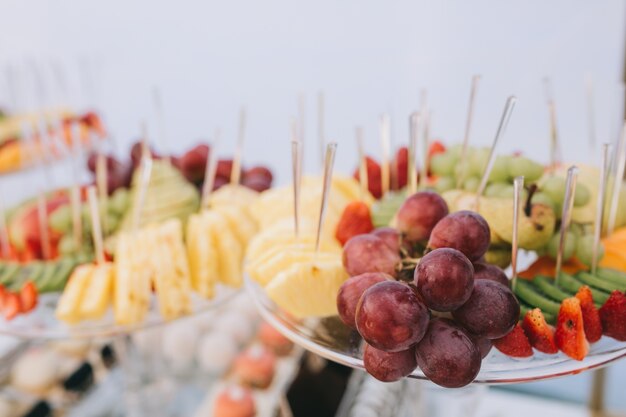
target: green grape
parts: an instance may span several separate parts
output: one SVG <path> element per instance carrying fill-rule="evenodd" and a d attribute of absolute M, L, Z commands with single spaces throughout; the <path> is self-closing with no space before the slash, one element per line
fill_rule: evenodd
<path fill-rule="evenodd" d="M 468 156 L 469 163 L 468 176 L 471 175 L 478 177 L 482 176 L 488 161 L 489 153 L 489 149 L 483 148 L 474 149 L 472 153 Z"/>
<path fill-rule="evenodd" d="M 594 239 L 593 235 L 586 235 L 578 238 L 576 248 L 576 257 L 584 264 L 591 267 L 593 256 L 593 249 Z M 598 261 L 600 261 L 604 255 L 604 248 L 602 244 L 603 243 L 599 243 L 598 252 Z"/>
<path fill-rule="evenodd" d="M 454 178 L 445 176 L 447 177 L 439 177 L 434 187 L 434 188 L 438 193 L 442 193 L 446 191 L 454 189 L 456 186 L 456 182 Z"/>
<path fill-rule="evenodd" d="M 494 184 L 489 184 L 486 188 L 484 194 L 484 196 L 489 197 L 499 197 L 500 192 L 509 184 L 501 183 L 492 183 Z"/>
<path fill-rule="evenodd" d="M 123 215 L 127 210 L 130 204 L 130 194 L 128 190 L 124 188 L 118 188 L 111 196 L 109 199 L 109 210 L 119 215 Z"/>
<path fill-rule="evenodd" d="M 553 200 L 545 193 L 541 192 L 537 192 L 533 194 L 532 201 L 533 204 L 542 204 L 552 208 L 556 215 L 556 210 L 557 206 Z"/>
<path fill-rule="evenodd" d="M 580 207 L 584 206 L 588 204 L 591 198 L 590 192 L 588 188 L 583 184 L 578 183 L 576 187 L 574 198 L 574 207 Z"/>
<path fill-rule="evenodd" d="M 463 150 L 463 145 L 461 144 L 456 144 L 448 148 L 447 153 L 449 153 L 454 156 L 454 158 L 458 159 L 461 155 Z M 468 153 L 472 152 L 472 148 L 468 146 Z"/>
<path fill-rule="evenodd" d="M 473 192 L 477 191 L 480 185 L 480 181 L 478 178 L 474 177 L 469 177 L 464 181 L 463 185 L 463 189 L 467 191 Z"/>
<path fill-rule="evenodd" d="M 61 255 L 70 255 L 75 253 L 78 249 L 74 237 L 70 234 L 66 234 L 59 240 L 58 245 L 58 250 Z"/>
<path fill-rule="evenodd" d="M 563 261 L 570 259 L 574 254 L 576 250 L 577 244 L 577 238 L 575 234 L 569 231 L 568 231 L 565 237 L 565 242 L 563 254 Z M 558 251 L 560 240 L 560 232 L 556 232 L 552 237 L 549 242 L 547 247 L 548 253 L 552 258 L 556 259 Z"/>
<path fill-rule="evenodd" d="M 497 156 L 494 162 L 493 167 L 488 180 L 491 183 L 504 182 L 508 181 L 510 177 L 508 171 L 508 165 L 510 162 L 511 157 L 507 156 Z"/>
<path fill-rule="evenodd" d="M 502 198 L 513 199 L 515 190 L 513 185 L 505 184 L 504 185 L 500 190 L 497 196 L 497 197 Z M 527 190 L 523 189 L 522 189 L 520 197 L 521 199 L 522 204 L 524 204 L 528 196 L 528 194 Z"/>
<path fill-rule="evenodd" d="M 59 207 L 50 214 L 49 220 L 49 224 L 51 228 L 58 232 L 63 233 L 70 231 L 72 227 L 72 219 L 71 208 L 69 204 Z"/>
<path fill-rule="evenodd" d="M 562 204 L 565 194 L 566 180 L 560 177 L 553 176 L 546 180 L 542 187 L 541 186 L 541 191 L 549 196 L 555 203 Z"/>
<path fill-rule="evenodd" d="M 575 223 L 571 223 L 570 226 L 569 231 L 576 235 L 578 239 L 579 238 L 584 236 L 586 231 L 585 230 L 583 225 L 581 224 Z"/>
<path fill-rule="evenodd" d="M 518 176 L 524 176 L 525 182 L 529 184 L 535 182 L 542 177 L 545 168 L 540 164 L 533 161 L 528 158 L 520 156 L 510 158 L 508 165 L 508 173 L 511 178 L 514 178 Z"/>
<path fill-rule="evenodd" d="M 430 162 L 430 168 L 432 172 L 436 175 L 441 176 L 452 176 L 455 172 L 457 161 L 457 157 L 450 152 L 445 153 L 437 154 L 433 156 Z"/>

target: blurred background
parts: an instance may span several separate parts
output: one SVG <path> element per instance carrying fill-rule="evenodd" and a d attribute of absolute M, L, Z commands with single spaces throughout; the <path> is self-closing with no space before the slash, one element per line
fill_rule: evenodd
<path fill-rule="evenodd" d="M 115 152 L 123 156 L 141 134 L 141 123 L 146 123 L 151 144 L 162 154 L 179 154 L 200 141 L 211 140 L 217 127 L 222 131 L 218 153 L 231 156 L 235 148 L 240 108 L 247 109 L 247 123 L 243 159 L 247 165 L 263 164 L 271 167 L 278 185 L 290 181 L 290 122 L 295 116 L 303 122 L 306 172 L 319 172 L 319 96 L 324 94 L 324 137 L 339 142 L 336 170 L 348 174 L 356 165 L 355 126 L 363 126 L 367 153 L 380 153 L 378 126 L 380 114 L 390 114 L 394 146 L 408 142 L 408 115 L 427 102 L 432 112 L 431 136 L 455 143 L 463 138 L 471 77 L 481 74 L 470 143 L 488 145 L 493 138 L 507 96 L 514 95 L 519 99 L 500 151 L 520 151 L 541 162 L 548 162 L 550 130 L 545 78 L 550 79 L 564 161 L 598 163 L 600 142 L 616 142 L 624 117 L 624 73 L 626 42 L 626 3 L 622 0 L 589 1 L 567 0 L 513 2 L 473 1 L 423 1 L 319 0 L 315 2 L 230 0 L 220 1 L 110 0 L 102 3 L 89 0 L 0 0 L 0 108 L 9 113 L 34 112 L 43 108 L 66 107 L 76 112 L 95 110 L 103 120 Z M 506 388 L 581 405 L 588 401 L 591 373 L 577 377 Z M 622 394 L 626 378 L 626 365 L 608 368 L 607 405 L 626 413 L 626 399 Z M 16 201 L 37 191 L 27 186 L 5 186 L 5 201 Z M 578 415 L 580 408 L 555 407 L 553 415 Z M 155 90 L 162 104 L 162 119 L 155 105 Z M 486 408 L 484 415 L 504 415 L 496 408 Z"/>

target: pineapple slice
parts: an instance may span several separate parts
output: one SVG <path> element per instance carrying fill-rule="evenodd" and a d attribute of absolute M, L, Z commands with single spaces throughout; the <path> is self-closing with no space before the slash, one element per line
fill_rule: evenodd
<path fill-rule="evenodd" d="M 114 279 L 113 275 L 114 271 L 113 264 L 109 263 L 105 263 L 100 265 L 96 265 L 93 269 L 83 294 L 79 313 L 82 319 L 97 319 L 103 316 L 110 303 L 112 298 L 113 284 Z"/>
<path fill-rule="evenodd" d="M 258 230 L 256 223 L 244 208 L 236 206 L 224 207 L 226 206 L 218 206 L 213 208 L 222 215 L 226 220 L 230 228 L 233 232 L 244 249 L 246 248 L 249 242 Z"/>
<path fill-rule="evenodd" d="M 243 248 L 235 236 L 234 232 L 230 229 L 226 220 L 219 212 L 213 211 L 208 211 L 202 214 L 205 225 L 211 235 L 218 254 L 218 264 L 219 272 L 218 277 L 219 281 L 229 286 L 238 287 L 242 286 L 242 274 Z"/>
<path fill-rule="evenodd" d="M 285 248 L 294 244 L 315 245 L 316 237 L 314 234 L 305 234 L 296 238 L 292 231 L 278 232 L 269 229 L 260 233 L 250 242 L 246 254 L 248 260 L 254 262 L 259 259 L 268 251 L 275 250 L 275 248 Z M 337 241 L 333 238 L 322 236 L 320 244 L 320 250 L 327 252 L 340 252 L 341 248 Z"/>
<path fill-rule="evenodd" d="M 90 278 L 94 271 L 95 267 L 93 264 L 86 264 L 78 267 L 74 270 L 61 296 L 56 309 L 56 315 L 58 319 L 67 323 L 75 323 L 81 320 L 80 312 L 81 303 L 89 282 Z"/>
<path fill-rule="evenodd" d="M 202 226 L 202 220 L 201 215 L 193 215 L 189 220 L 187 226 L 187 256 L 189 265 L 191 280 L 191 284 L 193 289 L 207 299 L 213 298 L 215 284 L 218 280 L 219 275 L 218 254 L 211 234 L 205 232 Z"/>
<path fill-rule="evenodd" d="M 265 287 L 268 295 L 279 307 L 298 318 L 333 316 L 337 314 L 336 299 L 339 288 L 348 277 L 340 259 L 335 261 L 318 261 L 298 263 L 281 272 Z"/>

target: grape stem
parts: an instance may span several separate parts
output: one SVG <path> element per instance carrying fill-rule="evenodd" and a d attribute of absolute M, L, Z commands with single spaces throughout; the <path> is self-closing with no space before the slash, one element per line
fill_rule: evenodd
<path fill-rule="evenodd" d="M 538 187 L 536 184 L 532 184 L 527 188 L 528 192 L 528 196 L 524 207 L 524 212 L 527 217 L 531 217 L 532 202 L 532 198 L 535 193 L 538 189 Z"/>

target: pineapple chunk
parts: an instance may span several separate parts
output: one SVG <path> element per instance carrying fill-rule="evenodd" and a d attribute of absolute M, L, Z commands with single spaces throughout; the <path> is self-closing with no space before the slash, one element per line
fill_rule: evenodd
<path fill-rule="evenodd" d="M 91 276 L 95 268 L 94 264 L 86 264 L 78 267 L 74 270 L 62 294 L 57 306 L 56 315 L 59 320 L 69 323 L 75 323 L 81 320 L 80 313 L 81 303 Z"/>
<path fill-rule="evenodd" d="M 84 291 L 80 305 L 80 313 L 81 319 L 97 319 L 103 316 L 111 301 L 113 288 L 113 277 L 114 269 L 112 263 L 105 263 L 100 265 L 95 266 Z"/>
<path fill-rule="evenodd" d="M 218 254 L 214 244 L 212 235 L 203 231 L 201 215 L 194 215 L 188 220 L 187 231 L 187 256 L 190 272 L 192 288 L 201 295 L 208 299 L 213 298 L 214 294 L 214 287 L 219 275 Z"/>

